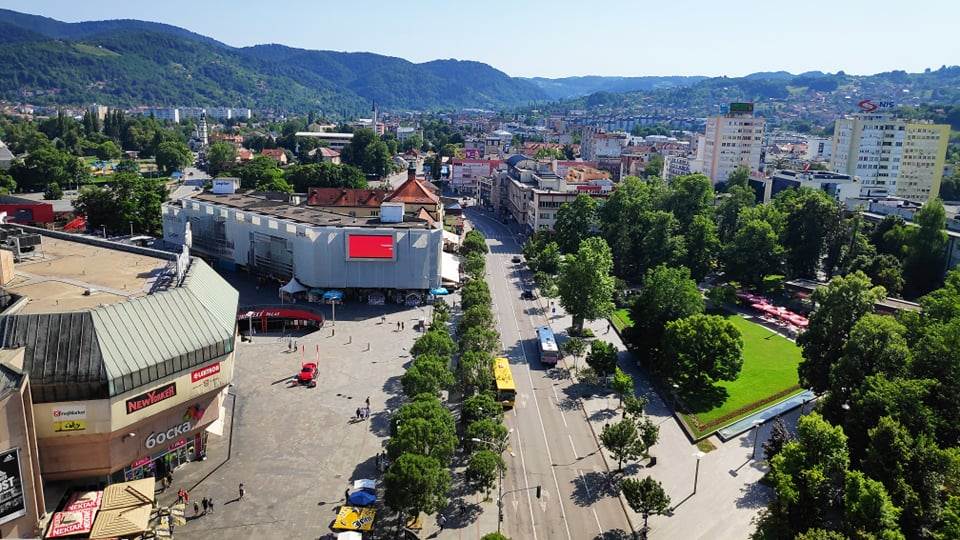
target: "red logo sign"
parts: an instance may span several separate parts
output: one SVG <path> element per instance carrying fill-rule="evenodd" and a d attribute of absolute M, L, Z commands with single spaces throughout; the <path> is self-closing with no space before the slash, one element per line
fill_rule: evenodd
<path fill-rule="evenodd" d="M 160 402 L 173 397 L 177 394 L 175 381 L 164 386 L 129 399 L 126 402 L 127 415 L 133 413 Z"/>
<path fill-rule="evenodd" d="M 221 368 L 220 365 L 220 361 L 211 365 L 192 371 L 191 376 L 191 381 L 195 383 L 201 380 L 220 373 Z"/>
<path fill-rule="evenodd" d="M 867 113 L 876 111 L 880 107 L 870 99 L 864 99 L 858 103 L 858 106 L 862 111 Z"/>

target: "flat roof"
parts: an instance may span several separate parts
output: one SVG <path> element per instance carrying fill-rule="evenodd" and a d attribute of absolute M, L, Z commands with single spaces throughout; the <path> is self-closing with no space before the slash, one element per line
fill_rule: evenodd
<path fill-rule="evenodd" d="M 169 261 L 164 259 L 46 236 L 42 236 L 42 245 L 36 251 L 36 257 L 23 260 L 15 265 L 15 278 L 3 288 L 14 294 L 27 297 L 29 301 L 20 313 L 29 314 L 89 310 L 99 306 L 112 304 L 147 295 L 155 279 L 162 274 Z M 89 290 L 94 290 L 90 295 L 84 294 Z"/>
<path fill-rule="evenodd" d="M 305 132 L 296 132 L 294 136 L 301 137 L 330 138 L 331 139 L 352 139 L 354 135 L 353 133 L 327 132 L 315 132 L 307 131 Z"/>
<path fill-rule="evenodd" d="M 304 205 L 299 205 L 258 195 L 236 193 L 232 194 L 216 194 L 209 192 L 203 192 L 181 200 L 188 205 L 190 200 L 206 202 L 308 225 L 334 227 L 407 228 L 430 228 L 429 222 L 404 216 L 404 221 L 399 223 L 386 223 L 381 221 L 379 217 L 356 217 L 324 210 Z"/>

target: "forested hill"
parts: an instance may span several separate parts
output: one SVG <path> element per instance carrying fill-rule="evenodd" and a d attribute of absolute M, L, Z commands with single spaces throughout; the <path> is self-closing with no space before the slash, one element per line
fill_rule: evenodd
<path fill-rule="evenodd" d="M 72 23 L 0 9 L 0 99 L 45 104 L 79 104 L 95 102 L 111 105 L 243 106 L 292 112 L 319 110 L 331 115 L 350 115 L 367 111 L 374 100 L 383 108 L 422 110 L 455 107 L 493 108 L 546 99 L 547 94 L 527 80 L 513 78 L 483 63 L 451 60 L 440 60 L 419 64 L 384 55 L 296 49 L 278 45 L 235 48 L 178 27 L 145 21 L 123 20 Z"/>

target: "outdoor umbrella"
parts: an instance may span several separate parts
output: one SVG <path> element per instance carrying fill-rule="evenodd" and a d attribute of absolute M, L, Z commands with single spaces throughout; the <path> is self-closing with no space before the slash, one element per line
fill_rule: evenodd
<path fill-rule="evenodd" d="M 446 288 L 442 287 L 438 287 L 430 290 L 430 294 L 434 295 L 435 296 L 440 296 L 449 294 L 449 292 Z"/>
<path fill-rule="evenodd" d="M 376 502 L 377 498 L 375 493 L 366 489 L 361 489 L 350 494 L 348 498 L 348 503 L 352 505 L 361 506 L 368 506 Z"/>

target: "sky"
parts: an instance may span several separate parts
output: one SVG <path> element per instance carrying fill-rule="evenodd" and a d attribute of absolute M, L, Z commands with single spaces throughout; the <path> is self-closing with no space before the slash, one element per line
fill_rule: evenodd
<path fill-rule="evenodd" d="M 494 0 L 466 2 L 459 0 L 270 0 L 151 0 L 0 0 L 0 7 L 70 22 L 123 18 L 141 19 L 176 25 L 235 46 L 274 43 L 309 49 L 374 52 L 421 62 L 444 57 L 485 62 L 513 76 L 561 77 L 583 75 L 633 76 L 652 75 L 740 76 L 755 72 L 784 70 L 796 73 L 812 70 L 866 74 L 899 69 L 913 72 L 960 63 L 960 41 L 954 36 L 960 16 L 958 0 L 797 0 L 793 1 L 717 0 L 610 0 L 590 1 Z"/>

